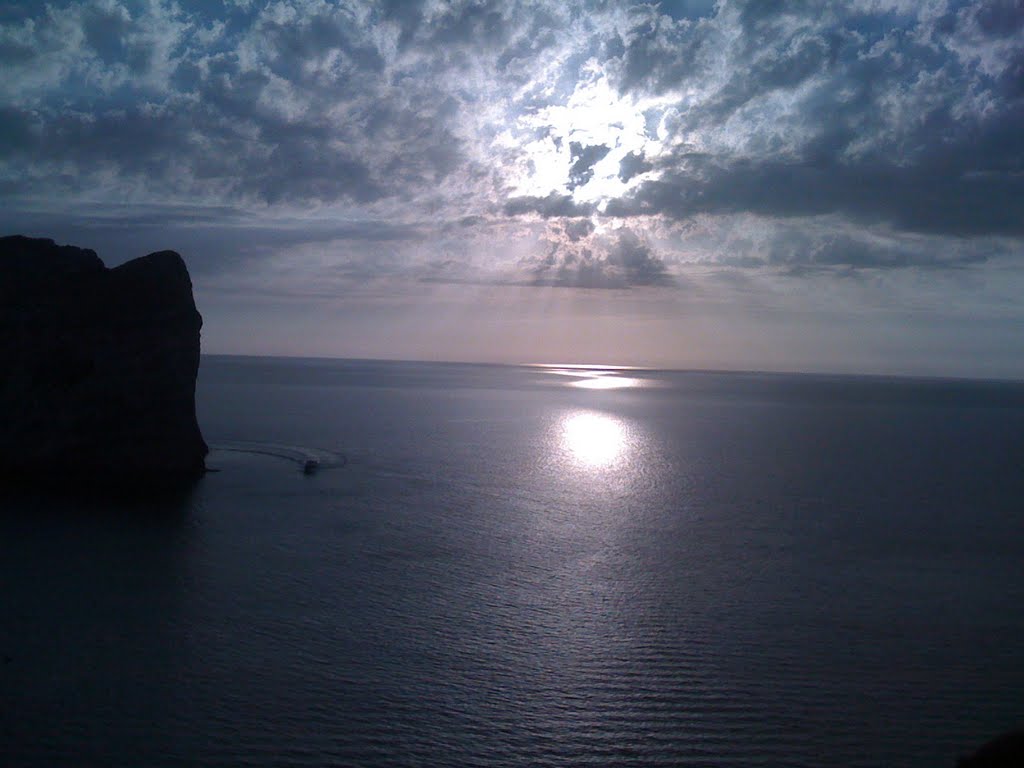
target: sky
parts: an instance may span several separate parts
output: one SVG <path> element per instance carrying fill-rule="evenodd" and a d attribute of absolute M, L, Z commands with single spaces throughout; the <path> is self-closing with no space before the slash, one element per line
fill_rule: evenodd
<path fill-rule="evenodd" d="M 215 353 L 1024 378 L 1024 0 L 675 1 L 650 4 L 567 0 L 442 2 L 266 0 L 54 0 L 0 5 L 0 233 L 40 236 L 95 249 L 109 266 L 159 249 L 177 249 L 189 266 L 204 323 L 203 350 Z"/>

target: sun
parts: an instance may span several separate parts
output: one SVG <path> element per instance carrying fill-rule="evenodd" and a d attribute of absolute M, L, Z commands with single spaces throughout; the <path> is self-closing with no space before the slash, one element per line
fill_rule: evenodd
<path fill-rule="evenodd" d="M 608 76 L 595 64 L 580 80 L 570 94 L 562 101 L 520 114 L 514 120 L 515 129 L 504 132 L 497 140 L 507 149 L 513 149 L 520 161 L 512 173 L 513 195 L 545 197 L 551 194 L 569 194 L 578 203 L 602 204 L 623 194 L 643 180 L 644 173 L 623 180 L 620 173 L 622 160 L 631 154 L 648 158 L 658 155 L 662 148 L 657 126 L 652 126 L 648 112 L 651 105 L 628 94 L 622 95 L 610 84 Z M 578 173 L 574 181 L 573 169 L 585 148 L 599 148 L 598 159 L 587 165 L 586 179 L 581 183 Z"/>

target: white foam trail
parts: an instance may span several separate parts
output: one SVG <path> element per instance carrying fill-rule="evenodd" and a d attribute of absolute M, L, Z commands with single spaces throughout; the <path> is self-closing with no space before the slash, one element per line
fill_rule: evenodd
<path fill-rule="evenodd" d="M 344 467 L 347 463 L 347 458 L 343 453 L 308 447 L 264 442 L 248 441 L 219 441 L 210 445 L 211 451 L 224 451 L 266 455 L 291 461 L 304 468 L 311 462 L 315 462 L 317 469 L 328 469 Z"/>

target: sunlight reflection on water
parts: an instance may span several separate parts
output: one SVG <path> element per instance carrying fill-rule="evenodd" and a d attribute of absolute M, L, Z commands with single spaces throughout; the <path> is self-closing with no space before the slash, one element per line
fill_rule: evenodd
<path fill-rule="evenodd" d="M 578 462 L 589 467 L 604 467 L 613 464 L 622 456 L 627 446 L 627 435 L 623 424 L 618 420 L 609 416 L 592 412 L 575 412 L 564 418 L 561 425 L 562 445 Z"/>
<path fill-rule="evenodd" d="M 647 382 L 642 379 L 603 374 L 595 374 L 590 377 L 582 379 L 578 381 L 571 382 L 570 386 L 586 389 L 612 389 L 633 388 L 646 386 Z"/>
<path fill-rule="evenodd" d="M 608 366 L 544 366 L 537 366 L 549 374 L 576 379 L 565 383 L 570 387 L 599 390 L 638 388 L 653 386 L 657 383 L 653 379 L 622 375 L 638 369 L 606 367 Z"/>

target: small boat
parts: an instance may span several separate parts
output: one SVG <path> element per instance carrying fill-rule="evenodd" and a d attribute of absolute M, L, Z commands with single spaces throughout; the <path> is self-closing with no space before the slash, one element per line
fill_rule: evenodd
<path fill-rule="evenodd" d="M 320 462 L 315 459 L 309 459 L 304 462 L 303 468 L 303 473 L 307 475 L 311 475 L 315 473 L 320 466 Z"/>

